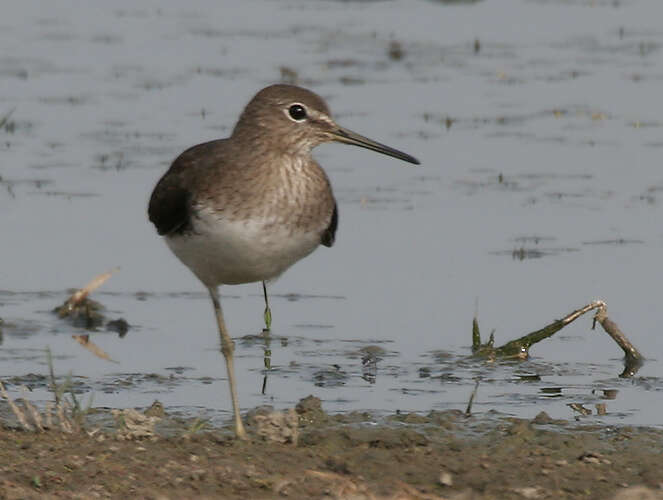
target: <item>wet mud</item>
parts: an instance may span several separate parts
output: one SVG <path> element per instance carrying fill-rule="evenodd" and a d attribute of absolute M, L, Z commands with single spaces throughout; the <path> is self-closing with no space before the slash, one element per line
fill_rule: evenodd
<path fill-rule="evenodd" d="M 158 403 L 144 413 L 126 410 L 112 425 L 107 412 L 89 416 L 83 430 L 69 435 L 56 430 L 30 434 L 8 425 L 0 430 L 0 497 L 8 499 L 29 498 L 207 498 L 468 499 L 663 498 L 661 474 L 663 467 L 663 431 L 645 428 L 578 425 L 577 421 L 555 420 L 543 412 L 531 420 L 507 417 L 498 413 L 469 417 L 458 411 L 433 411 L 427 414 L 395 414 L 380 418 L 362 411 L 333 416 L 322 409 L 319 398 L 307 397 L 287 412 L 277 412 L 265 407 L 252 410 L 246 417 L 250 438 L 247 442 L 234 439 L 228 429 L 210 428 L 196 420 L 182 420 L 170 417 Z M 134 431 L 127 432 L 127 419 L 134 413 Z"/>

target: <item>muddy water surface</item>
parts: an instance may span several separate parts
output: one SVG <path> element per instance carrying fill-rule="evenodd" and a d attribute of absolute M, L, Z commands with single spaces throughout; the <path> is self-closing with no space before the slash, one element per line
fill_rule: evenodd
<path fill-rule="evenodd" d="M 81 2 L 6 5 L 0 28 L 0 158 L 0 233 L 2 237 L 0 272 L 0 374 L 13 391 L 27 384 L 35 401 L 47 400 L 45 347 L 50 347 L 58 375 L 71 373 L 81 393 L 93 393 L 96 406 L 148 406 L 155 398 L 171 409 L 225 420 L 230 408 L 209 300 L 196 279 L 172 256 L 146 219 L 146 204 L 153 185 L 177 154 L 192 144 L 227 135 L 245 103 L 261 87 L 286 78 L 324 95 L 341 124 L 418 156 L 424 165 L 415 168 L 369 152 L 332 144 L 315 152 L 331 177 L 339 203 L 340 227 L 334 249 L 320 249 L 272 284 L 273 336 L 265 391 L 262 330 L 262 298 L 257 284 L 222 289 L 229 328 L 238 340 L 237 367 L 242 407 L 266 403 L 285 408 L 311 392 L 321 398 L 327 411 L 464 409 L 477 377 L 481 381 L 474 409 L 531 418 L 543 409 L 554 418 L 574 418 L 569 403 L 606 404 L 607 415 L 582 418 L 612 424 L 660 424 L 663 344 L 659 334 L 661 223 L 663 120 L 659 103 L 663 71 L 661 19 L 663 8 L 658 1 L 510 1 L 448 5 L 443 2 L 243 2 L 221 7 L 216 2 L 89 5 Z M 468 360 L 472 317 L 477 309 L 484 336 L 494 329 L 498 344 L 535 329 L 596 298 L 606 300 L 611 315 L 650 360 L 633 380 L 620 379 L 622 352 L 585 317 L 533 349 L 529 362 L 488 364 Z M 131 327 L 125 336 L 99 328 L 90 337 L 117 363 L 99 360 L 72 340 L 71 335 L 85 333 L 51 314 L 73 288 L 116 265 L 122 268 L 94 297 L 105 306 L 108 319 L 124 318 Z"/>

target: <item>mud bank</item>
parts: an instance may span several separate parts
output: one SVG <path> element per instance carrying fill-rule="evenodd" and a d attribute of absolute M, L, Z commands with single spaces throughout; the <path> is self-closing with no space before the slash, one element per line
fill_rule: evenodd
<path fill-rule="evenodd" d="M 41 433 L 28 433 L 7 425 L 0 432 L 0 498 L 314 498 L 365 499 L 422 498 L 480 499 L 505 498 L 663 498 L 663 431 L 651 428 L 587 426 L 573 421 L 553 420 L 543 413 L 532 420 L 516 419 L 493 414 L 468 417 L 457 411 L 420 414 L 398 414 L 378 420 L 368 413 L 329 414 L 323 411 L 317 398 L 308 397 L 288 412 L 273 412 L 266 408 L 253 409 L 246 417 L 251 438 L 247 443 L 234 439 L 227 429 L 207 429 L 198 422 L 173 419 L 152 409 L 144 434 L 128 433 L 125 420 L 116 418 L 115 429 L 102 423 L 108 412 L 100 411 L 79 433 L 67 434 L 52 430 Z"/>

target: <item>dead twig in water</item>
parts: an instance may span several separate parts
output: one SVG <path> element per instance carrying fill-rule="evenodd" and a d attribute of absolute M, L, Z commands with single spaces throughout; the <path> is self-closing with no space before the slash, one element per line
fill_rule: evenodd
<path fill-rule="evenodd" d="M 604 302 L 602 305 L 595 314 L 592 328 L 594 330 L 597 322 L 602 326 L 604 330 L 619 346 L 625 352 L 625 367 L 620 377 L 625 378 L 631 377 L 635 375 L 639 369 L 644 363 L 644 357 L 627 338 L 616 324 L 607 317 L 607 307 Z"/>
<path fill-rule="evenodd" d="M 515 356 L 527 358 L 529 354 L 529 349 L 532 345 L 541 341 L 553 335 L 558 331 L 588 312 L 601 307 L 605 305 L 603 301 L 598 300 L 572 312 L 561 319 L 557 320 L 542 328 L 501 346 L 495 349 L 496 355 L 501 357 L 510 356 Z"/>
<path fill-rule="evenodd" d="M 529 355 L 529 347 L 553 335 L 558 331 L 588 312 L 593 310 L 597 310 L 593 323 L 599 322 L 605 330 L 625 352 L 625 371 L 619 376 L 626 377 L 633 376 L 643 364 L 644 358 L 615 324 L 607 316 L 607 304 L 601 300 L 596 300 L 563 317 L 562 319 L 556 320 L 542 328 L 496 348 L 493 345 L 493 333 L 487 343 L 481 345 L 481 340 L 477 317 L 473 318 L 472 339 L 472 350 L 474 355 L 493 359 L 497 358 L 504 359 L 527 359 Z"/>
<path fill-rule="evenodd" d="M 98 288 L 110 278 L 114 272 L 120 269 L 116 267 L 107 272 L 100 274 L 94 278 L 82 288 L 73 293 L 63 305 L 56 309 L 56 311 L 60 317 L 65 317 L 71 315 L 83 302 L 88 296 L 91 293 Z"/>
<path fill-rule="evenodd" d="M 95 277 L 83 287 L 75 291 L 62 305 L 55 308 L 54 312 L 61 318 L 67 318 L 71 319 L 74 325 L 88 329 L 94 329 L 104 323 L 104 317 L 102 313 L 103 307 L 97 302 L 89 299 L 89 295 L 109 279 L 119 268 L 115 268 Z M 109 355 L 89 339 L 89 335 L 72 335 L 72 338 L 96 356 L 109 361 L 115 362 Z M 129 325 L 123 320 L 116 320 L 108 323 L 115 328 L 119 328 L 119 332 L 121 336 L 125 335 Z"/>

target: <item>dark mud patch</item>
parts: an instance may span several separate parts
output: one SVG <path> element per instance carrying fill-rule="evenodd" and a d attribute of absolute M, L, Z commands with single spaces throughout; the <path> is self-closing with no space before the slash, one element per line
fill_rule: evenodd
<path fill-rule="evenodd" d="M 167 422 L 141 440 L 132 439 L 108 426 L 90 428 L 80 433 L 66 434 L 51 430 L 43 433 L 28 433 L 6 426 L 0 430 L 0 497 L 5 498 L 293 498 L 421 499 L 440 498 L 582 498 L 607 499 L 637 484 L 648 488 L 646 498 L 660 498 L 663 431 L 648 428 L 589 426 L 581 427 L 563 420 L 554 420 L 542 413 L 532 420 L 506 418 L 489 412 L 483 417 L 466 417 L 459 411 L 431 412 L 427 414 L 398 414 L 378 420 L 369 413 L 326 414 L 317 398 L 308 397 L 287 413 L 291 418 L 289 425 L 296 428 L 296 445 L 276 443 L 257 427 L 274 413 L 268 408 L 255 409 L 247 415 L 251 439 L 246 442 L 235 440 L 226 429 L 211 429 L 199 421 L 179 421 L 160 411 L 145 416 Z"/>

